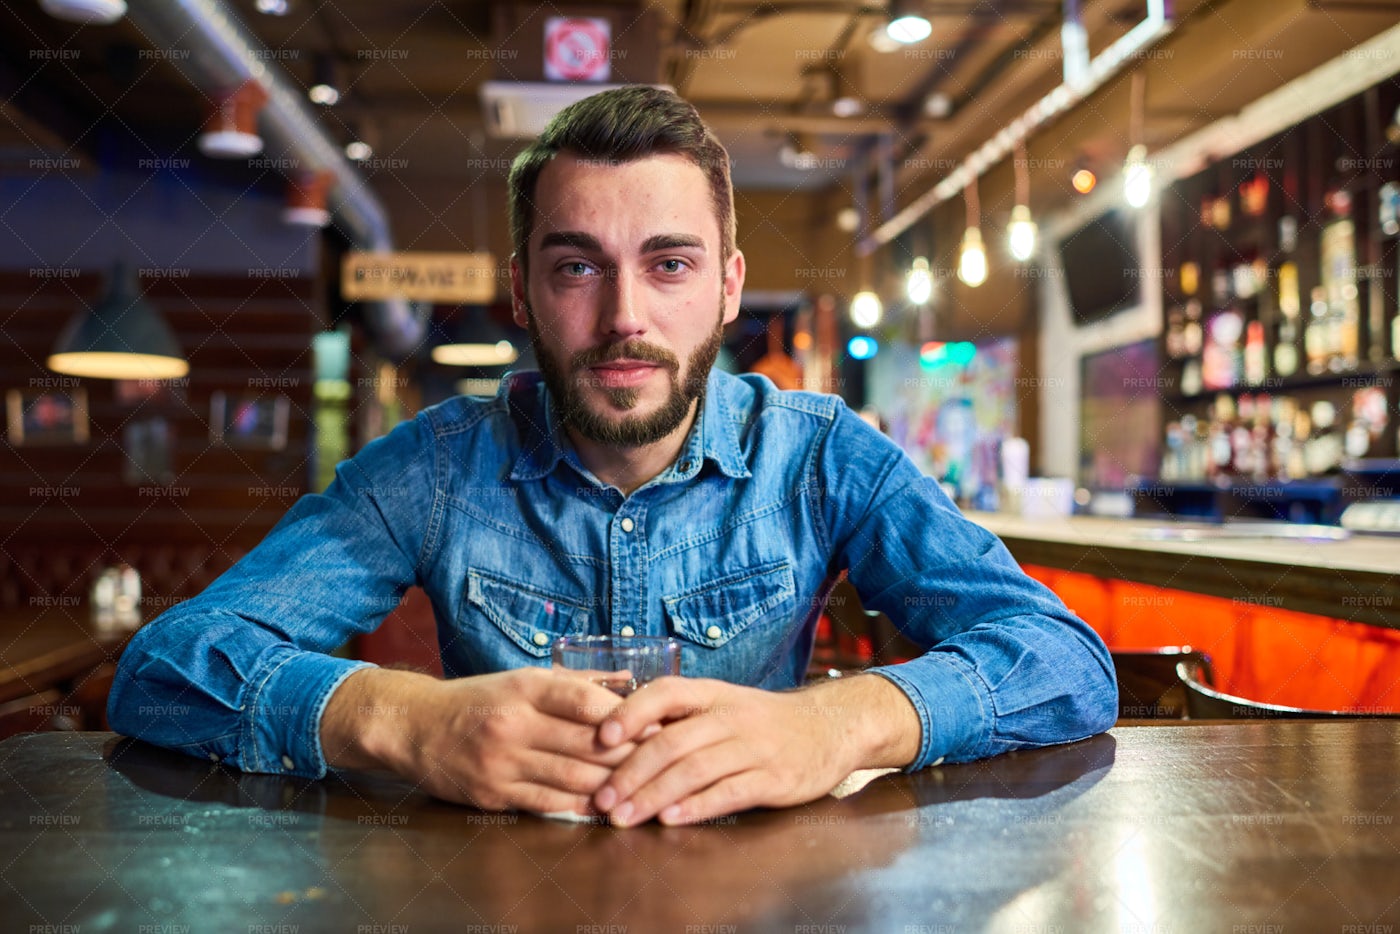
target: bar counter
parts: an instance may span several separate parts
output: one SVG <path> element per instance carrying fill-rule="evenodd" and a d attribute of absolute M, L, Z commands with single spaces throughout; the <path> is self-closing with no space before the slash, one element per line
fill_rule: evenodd
<path fill-rule="evenodd" d="M 1147 931 L 1340 930 L 1400 919 L 1400 795 L 1400 722 L 1375 720 L 1124 727 L 1079 743 L 879 778 L 856 794 L 783 811 L 755 811 L 693 827 L 616 829 L 559 823 L 530 815 L 485 813 L 436 801 L 393 777 L 347 772 L 319 782 L 246 774 L 105 733 L 28 734 L 0 743 L 0 911 L 12 930 L 223 931 L 648 931 L 825 931 L 1136 930 Z"/>
<path fill-rule="evenodd" d="M 968 512 L 969 518 L 1001 537 L 1019 563 L 1239 600 L 1268 594 L 1269 606 L 1400 630 L 1400 537 L 1355 534 L 1343 540 L 1290 539 L 1272 536 L 1266 531 L 1251 537 L 1213 537 L 1232 527 L 1147 519 L 1116 519 L 1081 516 L 1035 520 L 1011 514 Z M 1286 522 L 1275 524 L 1280 533 L 1290 528 Z M 1262 524 L 1252 523 L 1251 528 L 1266 529 Z"/>

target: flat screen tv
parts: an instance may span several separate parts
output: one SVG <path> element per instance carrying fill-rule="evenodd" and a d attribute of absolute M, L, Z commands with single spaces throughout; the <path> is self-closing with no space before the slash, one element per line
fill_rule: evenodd
<path fill-rule="evenodd" d="M 1077 324 L 1086 324 L 1101 320 L 1117 312 L 1136 306 L 1140 300 L 1141 266 L 1135 228 L 1135 219 L 1128 213 L 1111 209 L 1066 236 L 1059 244 L 1073 318 Z"/>

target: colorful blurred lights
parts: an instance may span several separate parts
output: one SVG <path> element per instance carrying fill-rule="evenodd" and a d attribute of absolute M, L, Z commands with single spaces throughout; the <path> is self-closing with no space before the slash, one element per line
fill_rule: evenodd
<path fill-rule="evenodd" d="M 874 357 L 878 352 L 879 348 L 876 340 L 866 335 L 855 335 L 848 341 L 847 352 L 852 359 L 861 360 L 867 360 Z"/>

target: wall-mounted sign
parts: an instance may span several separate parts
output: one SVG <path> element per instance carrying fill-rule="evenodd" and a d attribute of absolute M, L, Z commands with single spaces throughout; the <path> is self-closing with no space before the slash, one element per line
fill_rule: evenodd
<path fill-rule="evenodd" d="M 548 81 L 569 81 L 608 82 L 610 75 L 610 24 L 607 19 L 587 17 L 548 17 L 545 22 L 544 39 L 544 74 Z"/>
<path fill-rule="evenodd" d="M 488 253 L 373 253 L 351 252 L 343 260 L 341 287 L 343 297 L 349 300 L 380 300 L 396 297 L 433 302 L 465 304 L 485 304 L 496 300 L 498 271 L 494 257 Z"/>

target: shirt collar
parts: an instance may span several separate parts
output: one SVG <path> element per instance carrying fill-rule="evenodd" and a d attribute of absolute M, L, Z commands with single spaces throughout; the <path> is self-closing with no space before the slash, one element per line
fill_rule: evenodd
<path fill-rule="evenodd" d="M 509 477 L 517 481 L 537 480 L 551 473 L 561 459 L 568 459 L 577 469 L 576 455 L 554 411 L 553 401 L 538 371 L 521 371 L 508 374 L 502 381 L 497 395 L 509 405 L 513 418 L 520 427 L 521 447 Z M 699 417 L 675 461 L 660 477 L 663 482 L 687 481 L 697 475 L 704 460 L 712 460 L 724 474 L 733 478 L 748 478 L 751 474 L 744 461 L 738 437 L 738 426 L 742 418 L 741 407 L 734 402 L 733 393 L 739 381 L 713 368 L 707 378 L 706 391 Z"/>

